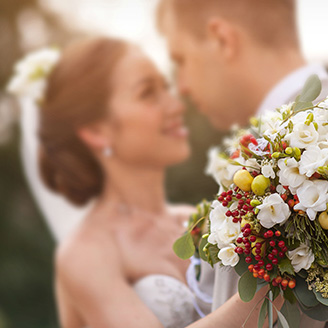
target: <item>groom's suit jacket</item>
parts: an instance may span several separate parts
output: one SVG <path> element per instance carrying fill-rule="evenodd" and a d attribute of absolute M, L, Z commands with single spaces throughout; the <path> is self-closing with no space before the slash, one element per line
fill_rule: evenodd
<path fill-rule="evenodd" d="M 218 308 L 237 292 L 237 286 L 239 278 L 232 267 L 223 267 L 217 264 L 213 270 L 210 265 L 202 261 L 201 266 L 201 275 L 198 288 L 201 292 L 213 297 L 213 302 L 211 305 L 204 302 L 201 297 L 197 297 L 199 307 L 206 314 Z M 295 99 L 300 92 L 307 78 L 313 74 L 317 74 L 322 82 L 322 91 L 317 100 L 318 101 L 322 100 L 328 96 L 328 75 L 324 67 L 317 65 L 309 65 L 294 72 L 287 76 L 271 90 L 258 109 L 258 114 L 260 114 L 266 110 L 273 110 L 283 104 L 287 104 Z M 309 327 L 314 328 L 321 328 L 325 326 L 325 324 L 311 319 L 304 315 L 302 315 L 302 320 L 301 327 L 305 328 Z"/>

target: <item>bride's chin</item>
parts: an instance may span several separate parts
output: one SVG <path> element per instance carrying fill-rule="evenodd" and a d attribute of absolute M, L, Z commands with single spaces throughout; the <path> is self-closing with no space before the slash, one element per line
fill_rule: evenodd
<path fill-rule="evenodd" d="M 180 164 L 186 161 L 190 158 L 191 154 L 191 150 L 189 145 L 187 145 L 185 146 L 180 148 L 176 153 L 177 154 L 172 155 L 170 159 L 171 159 L 171 163 L 168 164 L 168 166 L 171 166 Z"/>

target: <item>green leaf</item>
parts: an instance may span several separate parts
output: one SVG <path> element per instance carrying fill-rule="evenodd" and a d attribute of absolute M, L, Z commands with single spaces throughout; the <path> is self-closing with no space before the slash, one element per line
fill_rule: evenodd
<path fill-rule="evenodd" d="M 304 306 L 307 308 L 310 308 L 318 305 L 320 303 L 319 302 L 316 298 L 313 292 L 308 289 L 308 286 L 304 279 L 296 275 L 296 286 L 293 291 L 294 291 L 294 294 L 299 302 Z"/>
<path fill-rule="evenodd" d="M 262 328 L 264 324 L 265 319 L 267 315 L 268 306 L 268 302 L 269 302 L 267 298 L 265 298 L 262 304 L 259 315 L 258 322 L 258 328 Z"/>
<path fill-rule="evenodd" d="M 288 288 L 283 292 L 284 298 L 284 299 L 289 301 L 289 303 L 293 304 L 297 303 L 297 300 L 292 290 L 293 289 Z"/>
<path fill-rule="evenodd" d="M 292 305 L 289 301 L 285 301 L 282 308 L 281 307 L 281 312 L 285 317 L 288 323 L 290 328 L 299 328 L 301 319 L 300 315 L 300 311 L 297 303 L 293 304 Z M 281 328 L 282 327 L 279 321 L 279 328 Z"/>
<path fill-rule="evenodd" d="M 297 112 L 310 107 L 313 107 L 313 103 L 311 102 L 298 102 L 295 104 L 294 111 L 295 112 Z"/>
<path fill-rule="evenodd" d="M 288 258 L 284 258 L 286 259 L 281 260 L 279 264 L 279 269 L 281 273 L 282 274 L 286 273 L 291 275 L 295 275 L 295 273 L 292 265 L 290 260 Z"/>
<path fill-rule="evenodd" d="M 177 256 L 184 260 L 188 259 L 192 256 L 193 256 L 195 252 L 195 248 L 192 237 L 190 233 L 187 233 L 181 237 L 177 240 L 176 241 L 173 246 L 173 249 Z"/>
<path fill-rule="evenodd" d="M 282 328 L 288 328 L 290 327 L 286 319 L 283 314 L 279 311 L 277 311 L 278 318 L 278 322 L 279 322 Z"/>
<path fill-rule="evenodd" d="M 302 90 L 301 94 L 299 98 L 299 102 L 311 102 L 315 100 L 320 94 L 322 89 L 322 85 L 318 75 L 311 75 L 307 80 Z"/>
<path fill-rule="evenodd" d="M 257 279 L 254 278 L 252 273 L 248 271 L 243 274 L 239 280 L 238 285 L 238 289 L 240 297 L 244 302 L 250 302 L 253 298 L 255 294 L 257 287 Z"/>
<path fill-rule="evenodd" d="M 199 246 L 199 255 L 203 261 L 204 259 L 205 263 L 207 260 L 207 256 L 205 252 L 203 250 L 207 243 L 207 238 L 202 238 Z"/>
<path fill-rule="evenodd" d="M 328 306 L 328 299 L 323 297 L 321 293 L 319 292 L 314 291 L 314 295 L 315 294 L 317 300 L 322 304 L 326 306 Z"/>
<path fill-rule="evenodd" d="M 309 317 L 315 320 L 322 321 L 328 321 L 328 307 L 320 303 L 318 303 L 318 305 L 314 307 L 310 308 L 306 308 L 301 304 L 300 303 L 300 307 L 303 313 L 304 313 Z"/>
<path fill-rule="evenodd" d="M 206 261 L 213 267 L 216 263 L 220 262 L 220 258 L 219 260 L 218 255 L 219 250 L 217 246 L 215 245 L 210 245 L 208 248 L 208 253 L 209 251 Z"/>
<path fill-rule="evenodd" d="M 273 300 L 275 300 L 280 294 L 280 288 L 278 287 L 273 287 L 271 288 L 273 295 Z"/>
<path fill-rule="evenodd" d="M 248 265 L 245 261 L 245 257 L 242 255 L 240 255 L 240 259 L 238 263 L 234 268 L 236 272 L 239 276 L 242 276 L 247 270 L 248 272 Z"/>

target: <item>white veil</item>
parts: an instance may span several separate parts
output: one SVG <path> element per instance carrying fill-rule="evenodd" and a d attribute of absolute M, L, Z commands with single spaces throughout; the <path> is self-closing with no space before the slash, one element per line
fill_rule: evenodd
<path fill-rule="evenodd" d="M 62 197 L 50 191 L 41 180 L 38 165 L 38 140 L 37 136 L 38 122 L 38 109 L 33 99 L 29 98 L 21 98 L 20 101 L 21 114 L 20 118 L 21 132 L 21 152 L 24 170 L 30 187 L 34 196 L 55 239 L 58 243 L 65 238 L 82 220 L 90 208 L 91 204 L 80 208 L 73 205 Z"/>

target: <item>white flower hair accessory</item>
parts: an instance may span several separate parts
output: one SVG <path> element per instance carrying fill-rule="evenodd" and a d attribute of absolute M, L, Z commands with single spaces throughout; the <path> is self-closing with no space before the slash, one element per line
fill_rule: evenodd
<path fill-rule="evenodd" d="M 15 65 L 14 69 L 15 73 L 7 87 L 8 92 L 20 98 L 30 98 L 36 102 L 42 101 L 47 84 L 47 78 L 59 60 L 61 55 L 59 50 L 55 48 L 45 48 L 29 54 Z"/>

